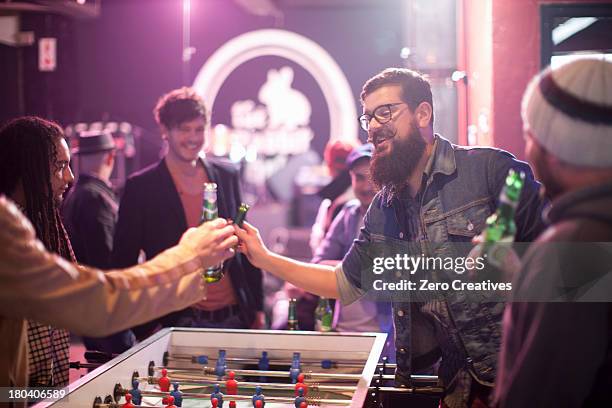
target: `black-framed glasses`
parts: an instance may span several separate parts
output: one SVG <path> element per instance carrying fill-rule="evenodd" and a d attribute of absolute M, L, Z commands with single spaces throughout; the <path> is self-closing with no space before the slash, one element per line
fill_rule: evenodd
<path fill-rule="evenodd" d="M 399 102 L 397 103 L 387 104 L 379 106 L 373 111 L 372 115 L 368 114 L 362 114 L 359 118 L 360 125 L 363 130 L 368 131 L 370 126 L 370 121 L 374 118 L 378 123 L 382 125 L 388 122 L 392 119 L 392 107 L 399 105 L 404 104 L 404 102 Z"/>

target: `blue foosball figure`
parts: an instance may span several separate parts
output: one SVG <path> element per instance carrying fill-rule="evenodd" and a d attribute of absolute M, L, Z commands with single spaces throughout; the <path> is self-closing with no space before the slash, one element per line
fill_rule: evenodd
<path fill-rule="evenodd" d="M 139 389 L 139 383 L 137 380 L 133 380 L 132 383 L 133 388 L 129 392 L 132 396 L 132 402 L 136 405 L 140 405 L 142 401 L 142 395 L 140 390 Z"/>
<path fill-rule="evenodd" d="M 301 371 L 300 354 L 299 352 L 294 352 L 293 354 L 293 358 L 290 370 L 290 377 L 293 384 L 297 383 L 297 378 Z"/>
<path fill-rule="evenodd" d="M 258 362 L 258 369 L 262 371 L 268 371 L 270 368 L 270 362 L 268 356 L 268 352 L 266 351 L 262 351 L 262 354 Z M 267 378 L 265 376 L 261 376 L 259 381 L 264 383 L 267 382 Z"/>
<path fill-rule="evenodd" d="M 219 384 L 215 384 L 213 393 L 211 393 L 211 401 L 216 398 L 218 401 L 218 408 L 222 408 L 223 406 L 223 398 L 224 394 L 220 392 L 220 386 Z"/>
<path fill-rule="evenodd" d="M 298 396 L 295 398 L 294 403 L 295 407 L 297 408 L 301 408 L 301 406 L 302 402 L 306 402 L 306 398 L 304 396 L 304 392 L 303 388 L 299 388 L 298 391 Z"/>
<path fill-rule="evenodd" d="M 265 397 L 262 393 L 262 388 L 258 384 L 255 389 L 255 395 L 253 395 L 252 400 L 253 406 L 256 408 L 263 408 L 265 404 Z M 259 405 L 258 401 L 260 401 Z M 257 406 L 260 405 L 260 407 Z"/>
<path fill-rule="evenodd" d="M 178 407 L 182 407 L 182 399 L 183 401 L 182 393 L 179 389 L 179 384 L 178 382 L 174 382 L 172 383 L 173 387 L 173 391 L 170 392 L 170 396 L 174 397 L 174 405 Z"/>
<path fill-rule="evenodd" d="M 215 373 L 218 377 L 218 379 L 221 379 L 224 375 L 225 377 L 226 365 L 226 350 L 219 350 L 219 353 L 217 361 L 215 367 Z"/>

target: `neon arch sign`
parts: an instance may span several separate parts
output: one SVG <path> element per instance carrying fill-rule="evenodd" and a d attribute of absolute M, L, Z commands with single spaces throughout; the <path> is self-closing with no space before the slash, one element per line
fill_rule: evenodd
<path fill-rule="evenodd" d="M 340 139 L 358 141 L 357 114 L 353 100 L 353 95 L 346 77 L 336 62 L 323 48 L 313 41 L 301 35 L 289 31 L 276 29 L 265 29 L 245 33 L 229 41 L 211 55 L 201 69 L 195 79 L 193 87 L 203 98 L 208 107 L 212 107 L 220 88 L 228 77 L 237 67 L 250 60 L 264 56 L 278 56 L 289 60 L 299 65 L 312 75 L 320 87 L 329 109 L 330 119 L 330 140 Z"/>

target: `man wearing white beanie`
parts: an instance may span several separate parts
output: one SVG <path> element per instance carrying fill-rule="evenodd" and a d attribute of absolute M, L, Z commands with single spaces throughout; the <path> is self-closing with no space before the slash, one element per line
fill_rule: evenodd
<path fill-rule="evenodd" d="M 498 407 L 559 407 L 612 406 L 612 283 L 612 227 L 612 63 L 599 59 L 581 59 L 540 73 L 529 85 L 523 99 L 522 112 L 526 142 L 526 154 L 552 203 L 546 216 L 549 226 L 531 246 L 525 256 L 523 266 L 514 283 L 513 303 L 507 305 L 504 318 L 504 332 L 493 404 Z"/>

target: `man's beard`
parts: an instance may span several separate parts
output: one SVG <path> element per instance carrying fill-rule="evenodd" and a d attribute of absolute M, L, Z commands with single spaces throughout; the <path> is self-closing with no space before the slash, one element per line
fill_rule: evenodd
<path fill-rule="evenodd" d="M 426 148 L 426 144 L 414 122 L 411 123 L 410 132 L 406 137 L 397 137 L 397 130 L 395 134 L 387 127 L 382 127 L 372 135 L 373 142 L 377 146 L 373 155 L 370 168 L 372 180 L 376 186 L 380 189 L 386 186 L 394 187 L 398 191 L 402 190 L 405 185 L 408 178 L 412 175 Z M 381 153 L 377 145 L 378 141 L 389 139 L 390 148 L 388 153 Z"/>

